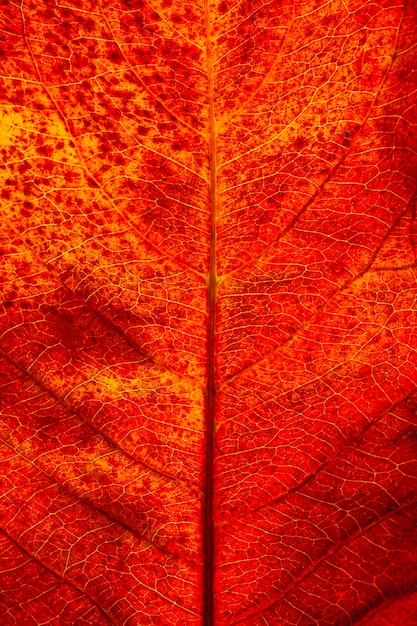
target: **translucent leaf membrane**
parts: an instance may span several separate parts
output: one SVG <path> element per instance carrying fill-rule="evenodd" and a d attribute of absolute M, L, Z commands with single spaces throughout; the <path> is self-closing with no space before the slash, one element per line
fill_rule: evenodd
<path fill-rule="evenodd" d="M 130 626 L 311 626 L 416 624 L 417 405 L 416 144 L 416 6 L 405 0 L 260 1 L 199 3 L 135 0 L 7 3 L 0 9 L 0 151 L 0 357 L 0 623 L 5 626 L 56 624 Z"/>

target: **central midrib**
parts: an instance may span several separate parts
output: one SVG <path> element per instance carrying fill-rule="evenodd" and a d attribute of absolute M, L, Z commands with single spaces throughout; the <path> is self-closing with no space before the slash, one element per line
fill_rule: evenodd
<path fill-rule="evenodd" d="M 203 622 L 204 626 L 214 626 L 214 532 L 213 509 L 213 469 L 216 393 L 215 370 L 215 334 L 217 289 L 216 256 L 217 171 L 216 160 L 216 126 L 214 102 L 213 65 L 212 57 L 210 17 L 209 10 L 209 0 L 205 0 L 206 49 L 207 59 L 207 69 L 209 96 L 209 133 L 210 185 L 209 195 L 210 199 L 210 239 L 208 288 L 208 322 L 207 345 L 207 378 L 205 402 L 206 450 L 205 479 L 204 526 L 203 548 L 204 552 L 204 572 L 203 576 L 204 592 L 204 613 Z"/>

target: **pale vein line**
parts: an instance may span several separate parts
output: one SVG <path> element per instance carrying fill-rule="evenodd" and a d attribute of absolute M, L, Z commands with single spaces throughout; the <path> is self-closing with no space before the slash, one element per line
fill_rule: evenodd
<path fill-rule="evenodd" d="M 193 562 L 192 557 L 188 557 L 184 555 L 173 552 L 159 545 L 147 536 L 145 532 L 141 533 L 128 525 L 123 521 L 114 517 L 102 507 L 98 506 L 88 499 L 87 495 L 79 495 L 74 492 L 56 477 L 48 473 L 37 460 L 32 459 L 15 448 L 0 434 L 0 441 L 18 457 L 31 466 L 37 469 L 55 485 L 61 489 L 77 503 L 80 503 L 89 510 L 97 511 L 112 523 L 121 527 L 127 532 L 131 534 L 134 538 L 151 546 L 156 550 L 165 555 L 171 556 L 175 556 L 186 562 Z M 108 456 L 114 453 L 114 450 L 105 454 Z M 148 495 L 145 491 L 143 495 Z M 155 530 L 151 531 L 155 534 Z"/>
<path fill-rule="evenodd" d="M 332 180 L 337 171 L 344 162 L 354 147 L 354 141 L 352 141 L 348 149 L 339 162 L 335 166 L 331 173 L 323 181 L 317 190 L 292 221 L 283 231 L 280 235 L 276 238 L 258 255 L 250 259 L 234 270 L 225 275 L 221 279 L 221 283 L 223 283 L 247 266 L 254 264 L 265 256 L 270 249 L 286 235 L 300 218 L 301 216 L 314 202 L 319 193 L 328 182 Z M 397 53 L 399 37 L 404 17 L 404 10 L 398 26 L 390 62 L 387 68 L 384 76 L 372 100 L 369 105 L 368 110 L 360 124 L 360 128 L 356 134 L 365 126 L 370 118 L 372 110 L 387 80 L 393 66 Z M 275 138 L 251 149 L 245 154 L 253 152 L 270 143 L 276 140 L 284 131 L 280 131 Z M 286 126 L 284 130 L 290 128 L 300 116 L 308 107 L 305 108 L 291 123 Z M 219 169 L 240 158 L 240 156 L 226 162 L 219 166 Z"/>
<path fill-rule="evenodd" d="M 19 542 L 19 540 L 11 536 L 9 532 L 2 526 L 0 530 L 7 538 L 31 559 L 45 569 L 56 579 L 58 579 L 58 584 L 66 584 L 89 599 L 92 605 L 110 622 L 112 626 L 117 626 L 102 607 L 94 600 L 87 590 L 77 585 L 76 583 L 66 579 L 40 560 L 40 558 L 34 555 Z"/>
<path fill-rule="evenodd" d="M 373 521 L 365 527 L 358 530 L 347 536 L 343 541 L 336 543 L 327 550 L 312 566 L 308 567 L 288 585 L 284 592 L 278 592 L 273 600 L 262 607 L 255 610 L 248 610 L 245 616 L 231 622 L 230 625 L 237 624 L 251 617 L 254 617 L 262 611 L 268 610 L 276 604 L 279 600 L 287 597 L 291 591 L 299 586 L 301 582 L 311 575 L 324 563 L 338 552 L 346 547 L 351 543 L 361 538 L 366 538 L 367 533 L 378 526 L 400 514 L 417 504 L 417 498 L 405 504 L 400 504 L 395 511 L 389 510 Z"/>
<path fill-rule="evenodd" d="M 64 407 L 89 427 L 94 432 L 104 439 L 110 447 L 124 455 L 132 461 L 141 465 L 148 470 L 179 484 L 185 485 L 187 489 L 189 489 L 193 491 L 197 489 L 197 485 L 195 485 L 191 482 L 171 475 L 153 467 L 140 458 L 134 456 L 129 452 L 123 448 L 112 438 L 100 430 L 91 422 L 78 413 L 79 412 L 48 388 L 22 365 L 13 359 L 7 352 L 0 348 L 0 352 L 6 360 L 24 375 L 30 379 L 36 386 L 51 397 L 56 402 Z"/>
<path fill-rule="evenodd" d="M 113 41 L 117 46 L 125 61 L 128 67 L 140 82 L 143 87 L 169 114 L 174 116 L 178 121 L 194 133 L 200 136 L 203 136 L 203 134 L 191 125 L 181 118 L 167 107 L 163 100 L 162 100 L 155 95 L 144 82 L 143 80 L 136 71 L 130 62 L 118 40 L 115 36 L 112 28 L 103 10 L 102 4 L 101 0 L 98 0 L 102 16 L 112 37 Z M 200 175 L 193 172 L 198 176 Z"/>
<path fill-rule="evenodd" d="M 174 264 L 184 267 L 189 271 L 206 281 L 206 275 L 188 266 L 165 252 L 161 251 L 157 245 L 145 237 L 139 230 L 132 220 L 125 215 L 118 207 L 113 198 L 104 190 L 102 185 L 96 178 L 93 173 L 88 170 L 85 165 L 75 137 L 73 137 L 65 117 L 60 107 L 50 92 L 49 88 L 43 83 L 38 65 L 32 51 L 25 33 L 25 20 L 23 12 L 23 2 L 20 8 L 22 19 L 22 32 L 25 43 L 39 78 L 39 82 L 58 113 L 61 120 L 67 132 L 68 136 L 72 138 L 79 161 L 79 166 L 84 172 L 88 179 L 93 180 L 98 189 L 100 189 L 103 195 L 118 214 L 128 223 L 141 239 L 153 248 L 157 250 L 160 255 L 168 259 Z"/>
<path fill-rule="evenodd" d="M 338 287 L 327 301 L 320 307 L 315 312 L 312 316 L 291 335 L 286 338 L 282 343 L 259 359 L 225 380 L 220 386 L 221 391 L 237 378 L 243 374 L 257 368 L 271 357 L 279 352 L 285 346 L 297 338 L 305 330 L 315 322 L 313 321 L 321 315 L 332 301 L 362 278 L 368 273 L 373 272 L 383 272 L 386 268 L 373 268 L 373 265 L 379 254 L 381 248 L 388 239 L 408 211 L 410 206 L 416 198 L 415 193 L 410 199 L 406 206 L 389 228 L 384 236 L 381 240 L 380 246 L 374 251 L 369 260 L 361 271 L 350 279 Z M 408 269 L 417 268 L 417 258 L 415 263 L 407 266 L 403 269 Z M 404 268 L 394 268 L 400 270 Z"/>
<path fill-rule="evenodd" d="M 91 295 L 86 299 L 82 297 L 77 291 L 73 291 L 56 273 L 52 272 L 47 262 L 39 256 L 37 252 L 22 238 L 20 234 L 15 228 L 11 227 L 11 229 L 14 233 L 21 241 L 26 248 L 46 270 L 50 276 L 62 285 L 72 297 L 75 297 L 81 303 L 88 307 L 93 316 L 123 339 L 126 344 L 142 357 L 154 365 L 163 372 L 168 372 L 177 377 L 179 381 L 186 381 L 191 388 L 197 387 L 201 389 L 201 384 L 191 376 L 177 371 L 151 355 L 148 354 L 142 349 L 131 339 L 127 336 L 127 332 L 132 329 L 124 331 L 114 324 L 90 304 Z M 50 292 L 55 291 L 51 288 Z M 12 330 L 9 327 L 7 331 Z"/>

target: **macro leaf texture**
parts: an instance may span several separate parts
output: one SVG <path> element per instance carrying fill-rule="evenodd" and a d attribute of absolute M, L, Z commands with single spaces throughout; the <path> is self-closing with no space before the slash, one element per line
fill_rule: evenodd
<path fill-rule="evenodd" d="M 128 626 L 276 626 L 417 626 L 417 235 L 415 231 L 417 152 L 417 2 L 410 0 L 210 0 L 196 4 L 181 0 L 15 0 L 1 0 L 0 54 L 1 76 L 0 147 L 1 153 L 0 454 L 0 624 L 4 626 L 69 625 Z"/>

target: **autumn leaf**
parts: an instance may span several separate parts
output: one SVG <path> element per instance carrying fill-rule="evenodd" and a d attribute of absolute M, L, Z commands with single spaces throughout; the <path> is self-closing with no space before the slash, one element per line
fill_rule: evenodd
<path fill-rule="evenodd" d="M 2 88 L 0 119 L 1 180 L 0 461 L 0 623 L 4 626 L 59 624 L 118 626 L 272 626 L 417 625 L 417 276 L 415 219 L 417 152 L 417 6 L 414 0 L 247 0 L 235 4 L 222 0 L 196 5 L 177 0 L 68 1 L 1 0 L 0 56 Z"/>

